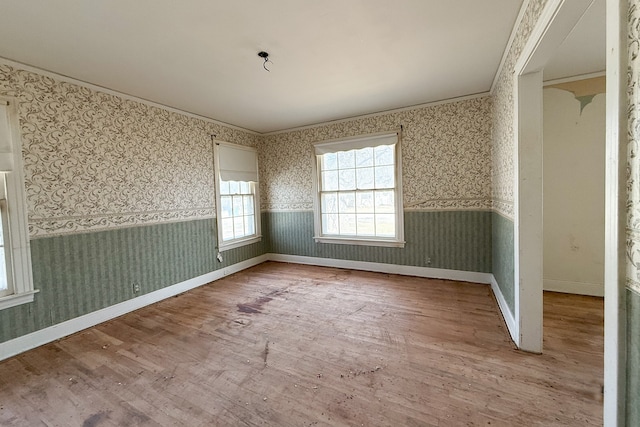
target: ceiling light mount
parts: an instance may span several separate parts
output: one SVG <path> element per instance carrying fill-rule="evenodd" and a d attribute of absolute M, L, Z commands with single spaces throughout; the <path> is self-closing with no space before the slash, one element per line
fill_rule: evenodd
<path fill-rule="evenodd" d="M 258 51 L 258 56 L 264 59 L 263 66 L 264 69 L 269 72 L 270 70 L 266 68 L 267 61 L 268 62 L 274 63 L 273 62 L 269 60 L 269 53 L 265 51 L 260 51 L 259 53 Z"/>

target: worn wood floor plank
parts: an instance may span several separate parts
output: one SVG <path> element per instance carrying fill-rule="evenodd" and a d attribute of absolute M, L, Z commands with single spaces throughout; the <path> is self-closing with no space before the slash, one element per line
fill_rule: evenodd
<path fill-rule="evenodd" d="M 493 425 L 587 426 L 602 424 L 603 328 L 603 299 L 545 293 L 545 353 L 538 356 L 515 351 L 488 286 L 448 281 L 269 262 L 105 323 L 0 363 L 0 426 L 200 426 L 223 425 L 254 426 L 424 426 Z"/>

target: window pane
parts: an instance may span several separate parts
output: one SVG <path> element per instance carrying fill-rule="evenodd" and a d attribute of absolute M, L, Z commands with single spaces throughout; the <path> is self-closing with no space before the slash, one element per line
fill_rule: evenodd
<path fill-rule="evenodd" d="M 240 184 L 240 193 L 243 194 L 251 194 L 250 183 L 245 181 L 242 181 L 238 184 Z"/>
<path fill-rule="evenodd" d="M 395 213 L 395 202 L 394 191 L 375 191 L 375 213 Z"/>
<path fill-rule="evenodd" d="M 373 191 L 368 191 L 364 192 L 358 192 L 356 195 L 356 208 L 358 213 L 374 213 L 374 195 Z"/>
<path fill-rule="evenodd" d="M 375 232 L 374 215 L 372 214 L 358 214 L 356 219 L 357 221 L 357 235 L 362 236 L 374 236 Z"/>
<path fill-rule="evenodd" d="M 8 288 L 5 259 L 5 251 L 4 247 L 0 247 L 0 291 L 6 291 Z"/>
<path fill-rule="evenodd" d="M 355 153 L 354 149 L 349 151 L 337 152 L 338 158 L 338 165 L 339 169 L 354 168 L 355 166 Z"/>
<path fill-rule="evenodd" d="M 373 166 L 374 151 L 372 147 L 367 147 L 357 150 L 356 151 L 356 167 L 360 168 L 361 167 L 368 167 Z"/>
<path fill-rule="evenodd" d="M 385 165 L 394 165 L 394 151 L 392 145 L 383 145 L 374 148 L 375 166 Z"/>
<path fill-rule="evenodd" d="M 374 168 L 370 167 L 355 170 L 357 173 L 357 189 L 374 189 Z"/>
<path fill-rule="evenodd" d="M 328 153 L 321 156 L 321 170 L 336 170 L 338 167 L 337 153 Z"/>
<path fill-rule="evenodd" d="M 239 192 L 239 183 L 236 181 L 229 181 L 229 194 L 238 194 Z"/>
<path fill-rule="evenodd" d="M 229 182 L 227 181 L 222 181 L 221 179 L 220 184 L 220 194 L 223 195 L 228 195 L 229 193 Z"/>
<path fill-rule="evenodd" d="M 355 213 L 355 192 L 347 192 L 345 193 L 339 193 L 339 213 Z"/>
<path fill-rule="evenodd" d="M 339 214 L 339 226 L 341 235 L 356 235 L 356 214 Z"/>
<path fill-rule="evenodd" d="M 244 218 L 241 216 L 233 218 L 234 236 L 236 238 L 242 237 L 245 235 L 244 224 Z"/>
<path fill-rule="evenodd" d="M 234 217 L 243 215 L 243 196 L 232 196 L 233 198 L 233 215 Z"/>
<path fill-rule="evenodd" d="M 338 190 L 338 171 L 327 171 L 322 173 L 322 183 L 321 183 L 323 191 L 334 191 Z"/>
<path fill-rule="evenodd" d="M 355 169 L 348 169 L 344 170 L 339 170 L 339 190 L 355 190 L 356 186 Z"/>
<path fill-rule="evenodd" d="M 253 196 L 249 195 L 250 196 L 243 196 L 243 201 L 244 215 L 253 215 L 254 213 L 254 203 Z"/>
<path fill-rule="evenodd" d="M 220 211 L 221 209 L 221 217 L 223 218 L 227 218 L 232 216 L 232 197 L 230 196 L 221 196 L 220 200 L 221 204 Z"/>
<path fill-rule="evenodd" d="M 252 235 L 256 233 L 255 228 L 255 216 L 253 215 L 249 215 L 244 217 L 245 224 L 245 234 L 248 235 Z"/>
<path fill-rule="evenodd" d="M 321 196 L 321 213 L 338 213 L 338 197 L 337 193 L 323 193 Z"/>
<path fill-rule="evenodd" d="M 375 214 L 375 220 L 376 236 L 385 237 L 395 237 L 395 215 L 391 214 Z"/>
<path fill-rule="evenodd" d="M 322 214 L 322 234 L 328 234 L 335 235 L 339 234 L 338 219 L 338 214 Z"/>
<path fill-rule="evenodd" d="M 375 188 L 394 188 L 394 166 L 376 166 L 375 169 Z"/>
<path fill-rule="evenodd" d="M 222 228 L 222 235 L 223 241 L 229 240 L 234 238 L 233 218 L 225 218 L 221 220 Z"/>

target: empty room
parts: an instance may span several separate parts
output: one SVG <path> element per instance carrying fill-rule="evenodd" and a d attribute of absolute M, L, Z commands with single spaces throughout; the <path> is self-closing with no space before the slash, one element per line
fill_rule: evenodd
<path fill-rule="evenodd" d="M 640 234 L 637 99 L 640 70 L 637 0 L 435 0 L 55 1 L 0 1 L 0 426 L 452 426 L 463 425 L 534 426 L 640 426 Z"/>

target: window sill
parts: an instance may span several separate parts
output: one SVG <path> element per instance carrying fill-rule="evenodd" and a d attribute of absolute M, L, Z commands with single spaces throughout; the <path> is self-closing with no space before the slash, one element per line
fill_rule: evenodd
<path fill-rule="evenodd" d="M 252 236 L 247 238 L 243 238 L 219 244 L 219 251 L 222 252 L 232 249 L 251 244 L 256 243 L 261 241 L 261 236 L 260 235 L 256 236 Z"/>
<path fill-rule="evenodd" d="M 346 244 L 351 245 L 374 246 L 383 247 L 391 247 L 404 248 L 406 242 L 397 240 L 369 239 L 348 238 L 340 237 L 319 236 L 315 236 L 314 240 L 318 243 Z"/>
<path fill-rule="evenodd" d="M 0 310 L 20 305 L 27 303 L 33 302 L 34 296 L 39 291 L 37 290 L 32 291 L 0 297 Z"/>

